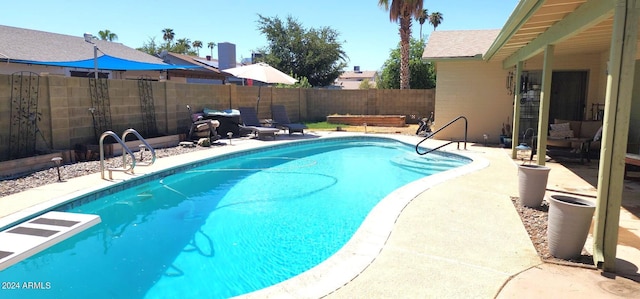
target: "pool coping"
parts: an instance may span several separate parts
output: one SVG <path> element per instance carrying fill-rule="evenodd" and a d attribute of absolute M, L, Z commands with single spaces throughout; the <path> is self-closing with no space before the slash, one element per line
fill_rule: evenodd
<path fill-rule="evenodd" d="M 473 155 L 473 150 L 455 150 L 445 149 L 440 152 L 456 154 L 471 159 L 471 163 L 454 169 L 428 176 L 405 185 L 395 190 L 382 199 L 371 211 L 349 241 L 337 252 L 321 263 L 309 270 L 275 285 L 233 298 L 270 298 L 287 296 L 293 298 L 319 298 L 329 295 L 354 279 L 368 267 L 376 258 L 382 250 L 391 234 L 396 221 L 406 206 L 415 198 L 432 187 L 445 181 L 485 168 L 489 166 L 489 160 L 477 155 Z M 412 136 L 383 134 L 382 136 L 410 144 L 421 139 Z"/>
<path fill-rule="evenodd" d="M 460 150 L 444 148 L 441 152 L 459 155 L 473 160 L 470 164 L 423 178 L 410 183 L 390 193 L 373 208 L 351 239 L 336 253 L 313 268 L 287 280 L 269 287 L 238 296 L 238 298 L 260 298 L 276 296 L 307 297 L 320 297 L 328 295 L 351 281 L 367 268 L 376 258 L 386 243 L 393 229 L 394 224 L 403 210 L 414 198 L 438 184 L 456 177 L 487 167 L 490 162 L 478 155 L 474 155 L 472 150 Z M 79 187 L 66 193 L 0 218 L 0 228 L 6 228 L 78 200 L 79 197 L 99 197 L 105 192 L 115 192 L 132 184 L 136 184 L 175 172 L 180 170 L 194 167 L 233 155 L 240 155 L 267 147 L 280 147 L 292 142 L 303 142 L 308 139 L 294 139 L 279 139 L 277 142 L 255 142 L 227 147 L 223 150 L 213 152 L 209 151 L 194 152 L 182 155 L 160 159 L 165 165 L 145 172 L 141 171 L 135 175 L 112 181 L 102 180 L 99 173 L 85 176 L 98 184 L 87 187 Z M 374 137 L 392 139 L 408 144 L 414 144 L 422 139 L 421 137 L 395 134 L 336 133 L 328 132 L 316 136 L 326 140 L 348 137 Z M 192 158 L 178 165 L 173 165 L 179 158 L 188 155 Z M 429 146 L 434 147 L 445 143 L 445 141 L 431 140 Z"/>

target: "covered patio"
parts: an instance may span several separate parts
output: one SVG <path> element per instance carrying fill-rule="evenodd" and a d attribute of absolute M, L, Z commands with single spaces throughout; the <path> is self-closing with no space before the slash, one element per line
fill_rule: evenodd
<path fill-rule="evenodd" d="M 532 143 L 532 134 L 537 154 L 536 164 L 545 165 L 550 142 L 550 124 L 558 123 L 559 119 L 580 124 L 591 122 L 585 136 L 565 136 L 577 140 L 581 152 L 587 145 L 593 149 L 592 164 L 597 163 L 597 183 L 593 246 L 594 264 L 604 272 L 616 272 L 616 247 L 618 243 L 621 205 L 624 186 L 625 156 L 640 153 L 640 87 L 640 76 L 636 75 L 638 71 L 638 16 L 640 5 L 633 0 L 520 0 L 501 30 L 477 30 L 433 31 L 423 53 L 423 60 L 436 64 L 437 76 L 435 114 L 437 120 L 447 121 L 463 114 L 470 120 L 469 139 L 476 142 L 497 143 L 499 134 L 513 159 L 517 157 L 520 142 Z M 461 130 L 454 127 L 440 133 L 438 138 L 459 139 Z M 601 136 L 599 143 L 593 142 L 595 136 Z M 601 134 L 595 133 L 601 127 Z"/>
<path fill-rule="evenodd" d="M 633 130 L 640 122 L 633 108 L 640 98 L 634 88 L 636 68 L 638 33 L 638 8 L 635 0 L 592 0 L 586 1 L 550 0 L 542 1 L 525 0 L 520 2 L 496 39 L 482 59 L 486 61 L 500 61 L 504 69 L 514 69 L 514 85 L 518 87 L 514 93 L 514 102 L 519 103 L 522 98 L 523 72 L 535 65 L 541 69 L 540 99 L 537 132 L 537 153 L 545 153 L 547 146 L 547 133 L 550 121 L 549 110 L 552 91 L 552 76 L 556 57 L 568 58 L 594 53 L 601 70 L 600 74 L 590 73 L 590 91 L 604 93 L 604 104 L 602 141 L 598 171 L 596 211 L 594 227 L 593 255 L 596 266 L 606 272 L 615 272 L 621 202 L 624 185 L 624 161 L 631 138 L 636 139 L 637 131 Z M 520 105 L 513 105 L 513 132 L 520 132 Z M 513 135 L 512 157 L 516 158 L 519 133 Z M 537 164 L 545 165 L 545 155 L 537 155 Z"/>

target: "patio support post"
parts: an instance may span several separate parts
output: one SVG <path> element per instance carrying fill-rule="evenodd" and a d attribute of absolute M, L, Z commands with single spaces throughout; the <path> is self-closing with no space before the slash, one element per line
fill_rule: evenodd
<path fill-rule="evenodd" d="M 545 165 L 546 159 L 547 134 L 549 122 L 550 95 L 553 67 L 555 45 L 546 45 L 544 53 L 544 60 L 543 64 L 540 106 L 538 124 L 537 163 L 539 165 Z"/>
<path fill-rule="evenodd" d="M 628 133 L 635 68 L 635 60 L 637 48 L 638 20 L 636 4 L 636 0 L 616 0 L 614 11 L 614 21 L 609 59 L 601 151 L 599 164 L 598 187 L 594 229 L 594 264 L 606 272 L 614 272 L 615 268 L 619 226 L 620 210 L 622 199 L 624 167 L 624 161 L 628 138 Z"/>
<path fill-rule="evenodd" d="M 513 108 L 514 114 L 513 112 L 512 139 L 512 159 L 517 159 L 517 151 L 516 146 L 520 143 L 519 139 L 520 125 L 520 102 L 522 97 L 521 86 L 521 77 L 523 65 L 523 61 L 519 61 L 516 66 L 515 81 L 514 97 Z"/>

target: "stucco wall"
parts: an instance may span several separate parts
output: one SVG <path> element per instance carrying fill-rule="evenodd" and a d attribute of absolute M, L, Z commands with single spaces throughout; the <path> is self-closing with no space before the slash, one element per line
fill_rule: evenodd
<path fill-rule="evenodd" d="M 589 54 L 565 56 L 559 55 L 554 57 L 553 71 L 588 71 L 588 80 L 587 99 L 584 118 L 589 120 L 591 115 L 590 111 L 592 103 L 597 103 L 604 104 L 606 89 L 606 62 L 608 59 L 608 53 L 595 53 Z M 543 55 L 541 54 L 526 61 L 525 70 L 533 70 L 542 71 Z"/>
<path fill-rule="evenodd" d="M 437 77 L 435 115 L 436 122 L 435 127 L 439 128 L 459 116 L 465 116 L 468 120 L 468 139 L 475 142 L 483 142 L 483 134 L 488 135 L 488 143 L 498 143 L 501 132 L 502 123 L 511 122 L 513 105 L 513 96 L 508 95 L 505 80 L 508 71 L 503 70 L 500 63 L 489 63 L 481 61 L 453 61 L 444 63 L 440 61 L 437 65 Z M 464 135 L 464 122 L 460 121 L 438 133 L 437 139 L 462 139 Z"/>
<path fill-rule="evenodd" d="M 476 61 L 451 61 L 437 63 L 436 111 L 437 127 L 460 115 L 466 116 L 469 120 L 469 139 L 480 142 L 483 138 L 483 134 L 487 134 L 491 143 L 498 143 L 502 126 L 507 120 L 511 121 L 513 96 L 509 96 L 505 87 L 507 71 L 502 69 L 501 63 Z M 591 119 L 591 108 L 593 103 L 604 103 L 605 98 L 607 77 L 606 68 L 608 57 L 608 52 L 581 55 L 561 56 L 554 57 L 553 71 L 567 71 L 576 70 L 588 72 L 587 102 L 585 108 L 585 119 Z M 445 130 L 438 134 L 438 138 L 457 139 L 462 137 L 463 131 L 461 124 Z M 541 54 L 526 61 L 524 71 L 541 71 L 543 55 Z"/>

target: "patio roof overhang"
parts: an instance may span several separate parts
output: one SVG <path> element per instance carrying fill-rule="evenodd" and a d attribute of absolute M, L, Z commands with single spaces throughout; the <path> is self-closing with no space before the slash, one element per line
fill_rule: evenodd
<path fill-rule="evenodd" d="M 518 61 L 524 61 L 543 52 L 546 45 L 555 45 L 554 55 L 569 55 L 573 54 L 607 52 L 610 47 L 613 28 L 613 15 L 615 0 L 523 0 L 518 5 L 502 30 L 483 58 L 488 61 L 502 61 L 503 67 L 508 68 L 516 65 Z"/>

